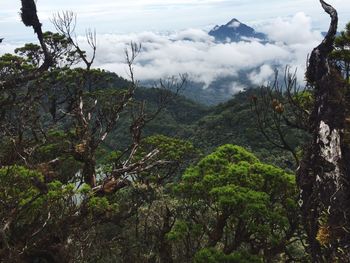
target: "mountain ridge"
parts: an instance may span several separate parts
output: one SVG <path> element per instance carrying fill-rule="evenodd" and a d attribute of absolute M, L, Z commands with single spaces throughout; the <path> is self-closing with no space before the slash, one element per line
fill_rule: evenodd
<path fill-rule="evenodd" d="M 238 19 L 234 18 L 224 25 L 217 25 L 212 29 L 208 33 L 209 35 L 214 37 L 217 42 L 231 42 L 248 41 L 251 39 L 256 39 L 260 41 L 265 41 L 267 40 L 267 36 L 263 33 L 255 31 L 255 29 L 241 22 Z"/>

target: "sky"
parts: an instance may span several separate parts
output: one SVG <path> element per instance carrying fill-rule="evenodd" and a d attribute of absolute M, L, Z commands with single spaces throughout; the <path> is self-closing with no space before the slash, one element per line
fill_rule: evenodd
<path fill-rule="evenodd" d="M 327 27 L 328 20 L 317 0 L 104 0 L 100 1 L 92 0 L 37 0 L 39 15 L 46 28 L 51 28 L 49 19 L 54 13 L 65 10 L 70 10 L 77 13 L 79 21 L 78 31 L 83 32 L 86 27 L 96 28 L 97 32 L 101 34 L 108 33 L 126 33 L 146 31 L 169 31 L 190 28 L 208 28 L 216 24 L 221 24 L 235 17 L 241 21 L 253 25 L 258 25 L 274 18 L 292 16 L 299 12 L 303 12 L 312 18 L 313 28 L 323 30 Z M 31 30 L 23 28 L 19 21 L 20 0 L 0 0 L 0 20 L 1 36 L 16 39 L 31 37 Z M 341 29 L 350 19 L 350 9 L 349 0 L 329 0 L 330 3 L 336 7 L 339 13 Z"/>
<path fill-rule="evenodd" d="M 130 41 L 141 43 L 143 48 L 135 63 L 135 72 L 137 80 L 146 81 L 187 73 L 191 79 L 203 83 L 206 88 L 218 78 L 228 76 L 236 76 L 242 70 L 247 72 L 247 78 L 255 85 L 265 84 L 274 74 L 274 70 L 277 64 L 281 72 L 287 64 L 297 70 L 298 80 L 303 81 L 307 56 L 322 39 L 321 32 L 328 30 L 329 16 L 323 12 L 318 0 L 105 0 L 101 1 L 91 0 L 37 0 L 39 16 L 45 30 L 54 30 L 49 20 L 54 13 L 64 10 L 70 10 L 76 13 L 78 17 L 77 35 L 82 47 L 90 52 L 81 34 L 88 28 L 96 29 L 98 36 L 98 46 L 95 66 L 114 72 L 124 77 L 128 78 L 124 51 Z M 36 41 L 32 29 L 24 27 L 19 18 L 20 0 L 0 0 L 0 37 L 5 37 L 5 41 L 0 46 L 0 54 L 11 51 L 25 41 Z M 235 18 L 268 35 L 271 42 L 266 44 L 255 41 L 234 43 L 217 43 L 206 32 L 217 24 L 224 24 Z M 343 29 L 345 25 L 350 19 L 350 9 L 349 0 L 328 0 L 339 12 L 339 29 Z M 234 80 L 229 89 L 234 93 L 245 87 L 238 80 Z"/>

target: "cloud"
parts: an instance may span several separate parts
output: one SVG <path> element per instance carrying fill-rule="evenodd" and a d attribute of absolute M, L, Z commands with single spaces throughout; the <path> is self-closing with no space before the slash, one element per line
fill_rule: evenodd
<path fill-rule="evenodd" d="M 54 13 L 64 10 L 70 10 L 78 14 L 78 25 L 76 29 L 79 34 L 83 34 L 87 27 L 95 28 L 100 33 L 140 32 L 146 30 L 178 30 L 190 27 L 198 27 L 202 28 L 211 25 L 220 24 L 229 21 L 234 17 L 249 24 L 259 21 L 263 21 L 277 15 L 286 16 L 302 11 L 313 17 L 314 26 L 323 30 L 328 27 L 329 17 L 323 11 L 317 0 L 285 0 L 281 1 L 269 0 L 265 1 L 247 0 L 126 0 L 106 0 L 102 1 L 88 0 L 46 0 L 37 2 L 39 17 L 45 29 L 54 30 L 49 20 Z M 32 39 L 32 31 L 22 25 L 18 14 L 20 9 L 20 1 L 2 0 L 0 12 L 1 35 L 18 39 Z M 349 0 L 328 0 L 337 8 L 339 15 L 340 29 L 350 20 L 350 9 Z M 18 27 L 14 33 L 14 27 Z"/>
<path fill-rule="evenodd" d="M 207 35 L 209 34 L 205 31 L 200 29 L 195 29 L 191 28 L 189 29 L 183 30 L 176 33 L 171 36 L 172 40 L 188 40 L 200 42 L 212 42 L 214 41 L 214 37 Z"/>
<path fill-rule="evenodd" d="M 230 94 L 235 94 L 239 92 L 245 90 L 243 89 L 247 88 L 246 86 L 236 81 L 233 81 L 230 86 L 228 90 L 229 90 Z"/>
<path fill-rule="evenodd" d="M 249 79 L 253 84 L 258 85 L 267 85 L 273 76 L 274 76 L 275 72 L 270 65 L 262 65 L 258 70 L 254 70 L 253 72 L 249 74 Z"/>
<path fill-rule="evenodd" d="M 141 34 L 123 35 L 103 35 L 99 36 L 99 50 L 96 61 L 95 66 L 116 72 L 126 77 L 126 72 L 124 50 L 127 44 L 131 42 L 142 43 L 142 50 L 135 63 L 135 75 L 142 81 L 152 80 L 180 74 L 187 73 L 192 81 L 201 82 L 208 86 L 219 77 L 236 76 L 239 71 L 244 70 L 249 70 L 260 66 L 265 63 L 272 64 L 289 59 L 290 55 L 289 51 L 284 47 L 272 44 L 264 44 L 257 42 L 244 42 L 219 44 L 214 42 L 212 37 L 208 36 L 207 32 L 199 30 L 188 30 L 169 35 L 161 35 L 150 32 L 145 32 Z"/>
<path fill-rule="evenodd" d="M 212 37 L 208 35 L 206 31 L 198 29 L 191 29 L 165 34 L 150 32 L 144 32 L 136 34 L 116 35 L 111 34 L 99 36 L 98 52 L 95 66 L 116 72 L 124 77 L 128 77 L 125 62 L 124 49 L 131 41 L 142 44 L 142 51 L 135 62 L 135 74 L 140 81 L 148 81 L 180 74 L 187 73 L 193 81 L 203 82 L 207 88 L 216 79 L 224 77 L 237 77 L 241 71 L 247 71 L 247 78 L 255 85 L 264 84 L 274 75 L 275 66 L 282 70 L 287 64 L 298 71 L 299 80 L 303 81 L 307 55 L 322 39 L 320 32 L 312 30 L 311 19 L 303 13 L 298 13 L 291 17 L 274 19 L 261 27 L 273 42 L 269 43 L 261 43 L 257 41 L 232 43 L 216 43 Z M 237 85 L 239 80 L 234 80 Z"/>
<path fill-rule="evenodd" d="M 24 45 L 22 44 L 24 43 L 7 43 L 5 38 L 2 43 L 0 45 L 1 49 L 0 50 L 0 55 L 7 53 L 14 53 L 14 50 L 19 47 Z"/>
<path fill-rule="evenodd" d="M 278 42 L 283 42 L 288 45 L 309 43 L 322 38 L 320 32 L 312 31 L 311 18 L 305 15 L 305 13 L 300 12 L 289 18 L 284 18 L 280 17 L 275 19 L 269 23 L 262 27 L 262 29 L 269 37 L 269 39 Z"/>
<path fill-rule="evenodd" d="M 216 43 L 212 37 L 208 35 L 207 31 L 199 29 L 189 29 L 168 33 L 145 32 L 129 34 L 104 34 L 98 35 L 98 44 L 97 55 L 94 66 L 115 72 L 128 79 L 128 71 L 125 62 L 125 50 L 131 42 L 141 43 L 142 50 L 135 62 L 135 77 L 141 81 L 150 81 L 186 73 L 192 81 L 204 83 L 204 87 L 208 87 L 219 78 L 231 78 L 227 85 L 231 85 L 227 90 L 239 90 L 248 84 L 241 82 L 242 72 L 252 85 L 264 85 L 274 74 L 274 68 L 279 68 L 283 73 L 283 68 L 287 65 L 298 69 L 299 81 L 303 81 L 307 55 L 322 39 L 320 32 L 312 30 L 311 19 L 303 13 L 298 13 L 291 17 L 275 19 L 261 26 L 262 31 L 268 35 L 274 42 L 262 43 L 257 41 L 232 43 Z M 84 49 L 89 50 L 84 37 L 77 38 Z M 8 51 L 10 46 L 0 46 Z"/>

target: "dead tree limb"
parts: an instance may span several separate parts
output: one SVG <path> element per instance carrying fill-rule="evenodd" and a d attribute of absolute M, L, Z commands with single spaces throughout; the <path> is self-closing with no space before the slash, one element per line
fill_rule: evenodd
<path fill-rule="evenodd" d="M 21 12 L 21 17 L 23 22 L 25 26 L 33 28 L 35 33 L 36 33 L 44 54 L 45 58 L 43 65 L 41 66 L 41 70 L 44 71 L 48 69 L 52 64 L 52 61 L 51 56 L 44 41 L 44 38 L 42 30 L 42 25 L 38 17 L 37 12 L 36 4 L 34 0 L 21 0 L 22 5 Z"/>
<path fill-rule="evenodd" d="M 86 30 L 86 40 L 88 44 L 92 50 L 92 55 L 90 59 L 87 58 L 86 52 L 81 49 L 78 43 L 77 38 L 75 34 L 76 22 L 76 14 L 70 11 L 66 11 L 64 12 L 55 14 L 52 20 L 52 22 L 58 32 L 66 37 L 71 45 L 73 45 L 75 49 L 79 56 L 85 64 L 88 71 L 90 70 L 94 62 L 96 55 L 97 45 L 96 30 L 92 31 L 91 29 Z"/>
<path fill-rule="evenodd" d="M 309 125 L 313 138 L 311 142 L 304 150 L 304 156 L 297 173 L 298 184 L 301 190 L 300 201 L 304 225 L 308 235 L 309 247 L 313 262 L 350 262 L 350 250 L 349 246 L 350 238 L 350 205 L 349 185 L 350 167 L 350 149 L 347 139 L 350 128 L 347 120 L 349 115 L 349 107 L 347 90 L 345 81 L 336 67 L 331 61 L 330 54 L 333 49 L 333 45 L 337 30 L 338 17 L 337 12 L 332 6 L 320 0 L 322 7 L 331 16 L 331 23 L 327 34 L 321 44 L 314 48 L 310 57 L 306 75 L 309 86 L 313 88 L 314 105 L 309 120 Z"/>

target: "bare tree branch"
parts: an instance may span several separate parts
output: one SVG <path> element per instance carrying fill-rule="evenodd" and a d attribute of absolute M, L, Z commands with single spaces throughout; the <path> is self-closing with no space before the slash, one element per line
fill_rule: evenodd
<path fill-rule="evenodd" d="M 90 70 L 95 58 L 96 54 L 97 44 L 96 32 L 89 29 L 86 32 L 86 39 L 88 44 L 92 50 L 92 56 L 89 61 L 86 55 L 86 52 L 81 49 L 78 43 L 77 38 L 75 34 L 76 22 L 77 16 L 71 11 L 67 11 L 60 13 L 56 13 L 51 21 L 54 25 L 57 31 L 64 35 L 68 40 L 74 47 L 82 60 L 85 64 L 87 70 Z"/>

